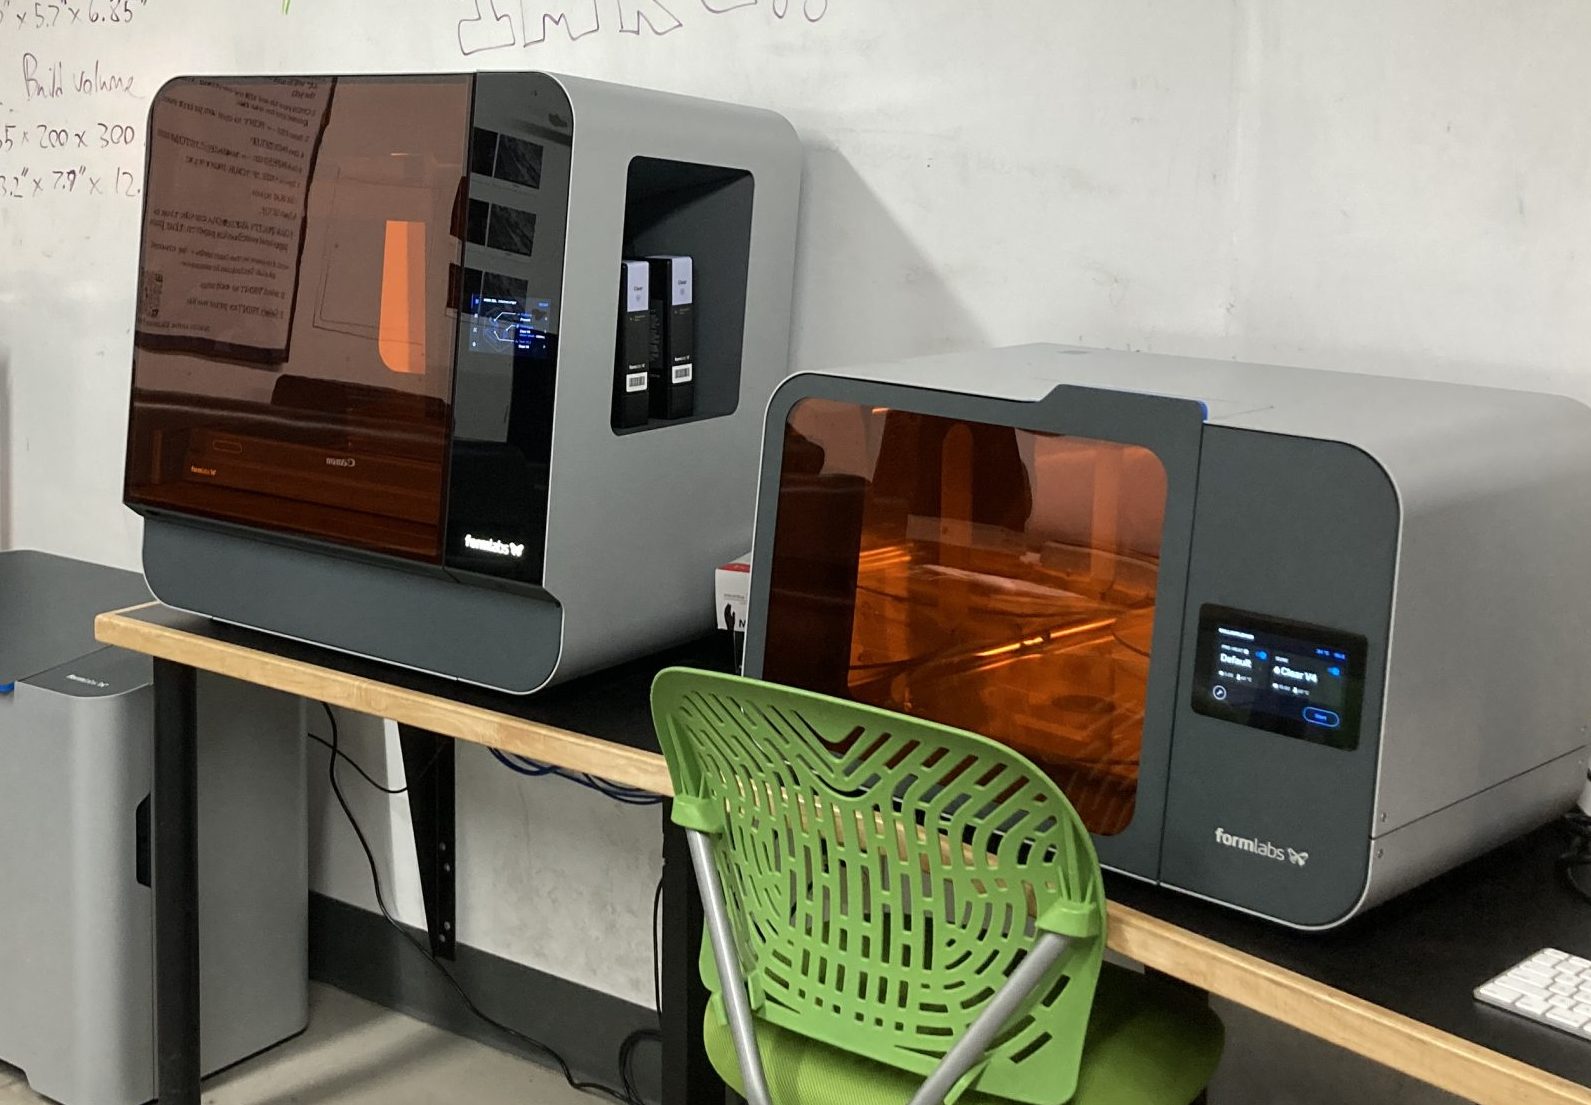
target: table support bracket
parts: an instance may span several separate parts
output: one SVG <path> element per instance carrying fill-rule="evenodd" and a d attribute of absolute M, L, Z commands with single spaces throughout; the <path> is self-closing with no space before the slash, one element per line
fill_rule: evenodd
<path fill-rule="evenodd" d="M 455 741 L 416 727 L 399 724 L 399 735 L 408 793 L 409 806 L 431 952 L 435 958 L 453 959 L 456 937 Z"/>
<path fill-rule="evenodd" d="M 672 821 L 671 802 L 662 805 L 664 852 L 662 918 L 662 1004 L 663 1070 L 662 1105 L 708 1105 L 735 1100 L 707 1059 L 702 1035 L 709 995 L 700 978 L 699 964 L 705 920 L 685 832 Z"/>

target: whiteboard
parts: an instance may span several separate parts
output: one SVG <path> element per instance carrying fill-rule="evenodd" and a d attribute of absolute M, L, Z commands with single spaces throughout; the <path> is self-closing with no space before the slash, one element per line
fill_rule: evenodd
<path fill-rule="evenodd" d="M 138 520 L 120 504 L 145 114 L 154 89 L 174 74 L 386 72 L 542 68 L 774 108 L 794 121 L 808 149 L 794 339 L 797 368 L 1030 340 L 1056 340 L 1533 387 L 1591 398 L 1582 352 L 1591 345 L 1591 142 L 1579 118 L 1591 81 L 1591 7 L 1580 2 L 1284 0 L 393 0 L 0 0 L 0 458 L 0 545 L 43 547 L 116 565 L 137 565 Z"/>

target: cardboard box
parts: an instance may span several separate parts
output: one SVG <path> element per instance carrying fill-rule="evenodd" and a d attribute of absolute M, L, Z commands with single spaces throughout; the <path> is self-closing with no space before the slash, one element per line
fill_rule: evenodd
<path fill-rule="evenodd" d="M 744 633 L 749 602 L 751 553 L 749 553 L 717 568 L 715 573 L 716 595 L 716 623 L 718 627 L 740 634 Z"/>

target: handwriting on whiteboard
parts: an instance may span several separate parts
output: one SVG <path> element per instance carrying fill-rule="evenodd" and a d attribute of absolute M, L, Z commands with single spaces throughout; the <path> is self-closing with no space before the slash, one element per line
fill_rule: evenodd
<path fill-rule="evenodd" d="M 662 36 L 680 29 L 693 19 L 721 16 L 744 9 L 762 8 L 779 20 L 795 17 L 815 24 L 827 14 L 830 0 L 596 0 L 459 0 L 465 13 L 457 25 L 459 49 L 464 56 L 516 46 L 537 46 L 558 35 L 575 42 L 602 32 Z"/>
<path fill-rule="evenodd" d="M 16 0 L 0 0 L 0 30 L 40 31 L 77 26 L 114 28 L 132 23 L 137 15 L 148 6 L 148 0 Z"/>
<path fill-rule="evenodd" d="M 104 33 L 131 26 L 153 0 L 0 0 L 0 44 L 12 41 L 27 47 L 20 57 L 20 86 L 11 84 L 9 78 L 0 84 L 0 108 L 37 100 L 53 100 L 75 95 L 92 96 L 114 94 L 138 95 L 132 74 L 110 72 L 101 62 L 94 62 L 92 68 L 80 68 L 48 55 L 47 49 L 56 33 L 69 40 L 76 34 L 68 28 L 80 28 L 87 34 L 92 27 Z"/>
<path fill-rule="evenodd" d="M 142 148 L 146 89 L 140 76 L 97 58 L 92 43 L 126 30 L 159 6 L 157 0 L 0 0 L 0 147 L 0 221 L 13 205 L 30 201 L 81 201 L 104 196 L 103 202 L 139 201 L 143 186 Z"/>
<path fill-rule="evenodd" d="M 0 202 L 50 197 L 78 196 L 82 197 L 115 195 L 135 199 L 142 195 L 142 167 L 115 166 L 101 170 L 82 163 L 59 163 L 55 165 L 24 165 L 14 171 L 0 168 Z"/>
<path fill-rule="evenodd" d="M 25 52 L 21 59 L 21 80 L 25 101 L 52 100 L 73 95 L 82 96 L 137 95 L 136 76 L 112 71 L 96 60 L 91 68 L 69 69 L 64 61 L 42 60 L 32 52 Z"/>
<path fill-rule="evenodd" d="M 25 152 L 31 149 L 47 151 L 56 150 L 103 150 L 121 146 L 132 146 L 138 141 L 138 127 L 132 124 L 99 122 L 87 127 L 76 127 L 69 125 L 52 126 L 48 121 L 34 124 L 22 125 L 8 123 L 0 124 L 0 153 Z"/>

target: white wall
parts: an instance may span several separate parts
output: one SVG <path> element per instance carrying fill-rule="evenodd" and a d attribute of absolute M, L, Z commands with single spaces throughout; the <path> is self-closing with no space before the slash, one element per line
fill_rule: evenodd
<path fill-rule="evenodd" d="M 1591 344 L 1591 131 L 1579 118 L 1591 89 L 1591 6 L 1580 0 L 1177 0 L 1009 0 L 982 4 L 919 0 L 568 0 L 576 40 L 552 24 L 541 42 L 461 55 L 458 19 L 475 14 L 476 0 L 419 0 L 379 7 L 362 0 L 296 0 L 285 17 L 275 0 L 133 0 L 137 22 L 120 27 L 29 29 L 0 14 L 0 122 L 139 120 L 148 92 L 175 72 L 545 67 L 774 107 L 793 119 L 809 149 L 798 286 L 797 366 L 1041 339 L 1409 374 L 1591 394 L 1581 352 Z M 119 501 L 138 207 L 134 199 L 73 195 L 0 201 L 0 443 L 9 442 L 10 465 L 0 480 L 0 532 L 12 542 L 135 566 L 138 526 Z M 650 1000 L 647 923 L 658 835 L 653 814 L 609 807 L 562 783 L 521 783 L 472 749 L 461 753 L 460 817 L 467 875 L 460 904 L 462 938 L 637 1000 Z M 136 78 L 134 92 L 29 100 L 20 77 L 22 52 Z M 319 865 L 320 887 L 358 901 L 364 880 L 333 833 Z M 465 27 L 468 43 L 488 32 L 534 39 L 518 0 L 496 0 L 508 19 Z M 135 149 L 84 157 L 102 175 L 140 163 Z M 584 950 L 591 925 L 604 931 L 600 962 Z M 0 151 L 0 172 L 14 175 L 26 160 Z M 394 811 L 387 835 L 405 842 L 406 822 Z"/>

